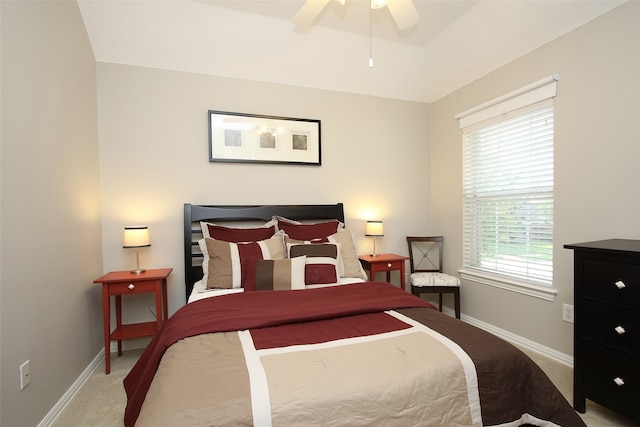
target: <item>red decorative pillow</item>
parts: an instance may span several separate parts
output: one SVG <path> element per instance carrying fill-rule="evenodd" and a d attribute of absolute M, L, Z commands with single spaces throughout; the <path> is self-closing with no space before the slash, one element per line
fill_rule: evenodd
<path fill-rule="evenodd" d="M 307 224 L 297 223 L 293 221 L 278 217 L 277 220 L 277 226 L 278 230 L 283 230 L 290 238 L 303 241 L 328 241 L 327 237 L 334 234 L 344 226 L 340 221 L 334 220 L 319 223 Z"/>
<path fill-rule="evenodd" d="M 318 244 L 287 244 L 289 257 L 292 258 L 306 256 L 305 277 L 305 285 L 322 284 L 331 284 L 339 282 L 338 259 L 340 251 L 338 244 L 320 243 Z"/>
<path fill-rule="evenodd" d="M 271 222 L 264 225 L 266 226 L 251 228 L 241 228 L 227 227 L 205 222 L 201 222 L 201 226 L 204 238 L 209 237 L 218 240 L 235 243 L 246 242 L 252 242 L 265 240 L 271 238 L 276 233 L 275 224 Z"/>

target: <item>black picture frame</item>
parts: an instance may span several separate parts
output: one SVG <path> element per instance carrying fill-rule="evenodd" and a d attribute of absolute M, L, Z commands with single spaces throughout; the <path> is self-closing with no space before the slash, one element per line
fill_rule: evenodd
<path fill-rule="evenodd" d="M 243 163 L 288 164 L 321 166 L 321 121 L 316 119 L 306 119 L 242 113 L 212 110 L 208 110 L 209 134 L 209 162 Z"/>

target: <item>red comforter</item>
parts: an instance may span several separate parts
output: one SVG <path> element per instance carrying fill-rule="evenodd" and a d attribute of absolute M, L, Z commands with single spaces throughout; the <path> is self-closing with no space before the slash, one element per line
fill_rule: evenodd
<path fill-rule="evenodd" d="M 206 333 L 263 328 L 274 326 L 320 320 L 413 307 L 433 307 L 428 303 L 386 283 L 367 282 L 345 286 L 294 291 L 247 292 L 200 300 L 179 309 L 164 325 L 162 329 L 154 338 L 124 381 L 128 401 L 125 413 L 125 426 L 133 426 L 138 416 L 148 390 L 164 353 L 169 346 L 184 338 Z"/>

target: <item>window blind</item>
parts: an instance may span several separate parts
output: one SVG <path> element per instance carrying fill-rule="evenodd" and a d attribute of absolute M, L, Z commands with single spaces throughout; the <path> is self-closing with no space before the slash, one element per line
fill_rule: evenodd
<path fill-rule="evenodd" d="M 552 99 L 548 99 L 463 128 L 463 199 L 464 259 L 465 268 L 475 269 L 528 282 L 550 286 L 552 281 L 553 231 L 553 143 L 554 115 Z"/>

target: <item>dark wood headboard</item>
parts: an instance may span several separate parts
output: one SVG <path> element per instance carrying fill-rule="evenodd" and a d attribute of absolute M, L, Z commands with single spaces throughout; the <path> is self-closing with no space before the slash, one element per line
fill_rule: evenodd
<path fill-rule="evenodd" d="M 336 219 L 344 223 L 344 211 L 342 203 L 327 205 L 243 205 L 239 206 L 223 205 L 194 205 L 186 203 L 184 207 L 184 253 L 186 297 L 188 301 L 195 282 L 202 278 L 202 269 L 201 265 L 203 257 L 197 242 L 203 238 L 200 221 L 213 222 L 221 224 L 225 222 L 234 222 L 269 221 L 276 215 L 299 221 L 311 220 Z"/>

